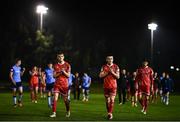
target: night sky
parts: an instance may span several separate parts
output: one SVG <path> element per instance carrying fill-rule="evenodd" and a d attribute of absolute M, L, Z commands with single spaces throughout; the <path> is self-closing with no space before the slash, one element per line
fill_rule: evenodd
<path fill-rule="evenodd" d="M 2 39 L 0 42 L 1 46 L 8 42 L 8 37 L 13 35 L 6 35 L 6 32 L 12 31 L 16 36 L 16 23 L 25 17 L 24 23 L 34 28 L 36 28 L 38 24 L 38 16 L 35 12 L 36 5 L 42 3 L 49 8 L 48 13 L 44 18 L 44 28 L 55 35 L 56 40 L 60 39 L 59 34 L 66 26 L 71 27 L 74 33 L 73 40 L 73 46 L 79 48 L 83 51 L 87 49 L 90 49 L 100 41 L 103 42 L 106 51 L 102 54 L 102 57 L 110 53 L 114 55 L 116 63 L 120 64 L 126 62 L 125 66 L 131 69 L 135 69 L 139 63 L 140 65 L 143 58 L 149 58 L 150 54 L 150 32 L 147 25 L 152 22 L 158 23 L 158 27 L 154 34 L 154 61 L 156 65 L 156 68 L 167 69 L 171 65 L 180 66 L 180 51 L 179 44 L 180 46 L 179 35 L 179 14 L 180 8 L 177 6 L 178 4 L 171 1 L 165 2 L 155 2 L 149 3 L 152 1 L 140 2 L 135 2 L 105 1 L 85 1 L 53 0 L 46 0 L 42 1 L 34 0 L 8 0 L 6 1 L 2 1 L 6 4 L 1 4 L 2 8 L 1 17 L 1 35 Z M 2 52 L 6 51 L 8 56 L 8 51 L 6 47 L 2 46 L 0 50 L 1 50 L 1 63 L 3 59 Z M 103 63 L 104 58 L 100 59 Z M 7 41 L 2 41 L 5 39 Z"/>

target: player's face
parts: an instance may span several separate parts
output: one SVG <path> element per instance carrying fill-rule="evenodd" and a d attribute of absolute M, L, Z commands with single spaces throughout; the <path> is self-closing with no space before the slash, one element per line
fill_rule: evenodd
<path fill-rule="evenodd" d="M 144 67 L 148 66 L 148 62 L 146 61 L 144 61 L 143 64 Z"/>
<path fill-rule="evenodd" d="M 32 69 L 35 71 L 38 71 L 38 68 L 36 66 Z"/>
<path fill-rule="evenodd" d="M 64 60 L 64 55 L 62 54 L 58 54 L 57 57 L 58 62 L 63 62 Z"/>
<path fill-rule="evenodd" d="M 48 67 L 51 68 L 53 67 L 53 64 L 49 63 L 51 64 L 48 64 Z"/>
<path fill-rule="evenodd" d="M 79 75 L 79 73 L 75 73 L 75 76 L 78 77 Z"/>
<path fill-rule="evenodd" d="M 106 59 L 106 60 L 108 64 L 112 64 L 113 62 L 113 56 L 108 56 Z"/>
<path fill-rule="evenodd" d="M 126 70 L 124 68 L 122 71 L 122 74 L 126 75 L 124 74 L 126 74 Z"/>
<path fill-rule="evenodd" d="M 169 78 L 169 75 L 167 73 L 166 78 Z"/>
<path fill-rule="evenodd" d="M 162 74 L 162 77 L 165 77 L 166 73 L 164 71 Z"/>
<path fill-rule="evenodd" d="M 136 72 L 133 72 L 133 76 L 136 76 Z"/>
<path fill-rule="evenodd" d="M 17 66 L 20 66 L 21 64 L 21 60 L 18 60 L 17 62 Z"/>

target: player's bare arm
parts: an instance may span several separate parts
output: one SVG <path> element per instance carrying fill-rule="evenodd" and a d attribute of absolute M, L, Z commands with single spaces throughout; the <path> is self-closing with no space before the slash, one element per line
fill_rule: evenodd
<path fill-rule="evenodd" d="M 101 71 L 99 75 L 100 78 L 106 77 L 108 74 L 108 72 L 102 71 Z"/>
<path fill-rule="evenodd" d="M 21 76 L 24 74 L 25 70 L 25 68 L 23 68 L 23 70 L 21 72 Z"/>
<path fill-rule="evenodd" d="M 12 73 L 11 71 L 9 75 L 11 80 L 14 85 L 16 85 L 16 83 L 13 78 L 13 72 Z"/>

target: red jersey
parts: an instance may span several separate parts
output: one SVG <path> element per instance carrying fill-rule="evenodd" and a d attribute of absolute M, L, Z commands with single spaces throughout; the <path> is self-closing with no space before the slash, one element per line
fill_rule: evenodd
<path fill-rule="evenodd" d="M 150 87 L 151 85 L 152 82 L 153 84 L 153 70 L 149 67 L 142 67 L 137 70 L 136 82 L 138 82 L 140 86 L 146 86 Z"/>
<path fill-rule="evenodd" d="M 34 71 L 32 71 L 32 75 L 30 81 L 31 84 L 38 84 L 39 78 L 38 72 Z"/>
<path fill-rule="evenodd" d="M 63 74 L 61 74 L 56 78 L 55 85 L 58 86 L 62 87 L 63 88 L 67 88 L 68 86 L 68 77 L 66 76 L 62 73 Z M 63 64 L 58 63 L 54 65 L 54 72 L 59 73 L 63 72 L 61 71 L 63 70 L 67 72 L 70 72 L 71 68 L 70 64 L 66 62 Z"/>
<path fill-rule="evenodd" d="M 112 89 L 116 89 L 117 87 L 117 81 L 115 80 L 117 80 L 115 76 L 114 75 L 110 73 L 110 68 L 115 72 L 119 72 L 119 68 L 118 65 L 114 64 L 113 64 L 110 66 L 106 64 L 106 65 L 103 66 L 101 70 L 102 71 L 109 73 L 108 74 L 108 75 L 104 77 L 104 88 Z"/>

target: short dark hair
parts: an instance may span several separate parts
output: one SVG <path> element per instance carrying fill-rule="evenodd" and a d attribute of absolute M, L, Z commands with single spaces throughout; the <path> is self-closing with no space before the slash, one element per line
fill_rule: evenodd
<path fill-rule="evenodd" d="M 64 53 L 60 51 L 60 52 L 57 53 L 57 55 L 64 55 Z"/>
<path fill-rule="evenodd" d="M 16 58 L 15 61 L 16 64 L 19 60 L 20 61 L 22 60 L 20 58 Z"/>

